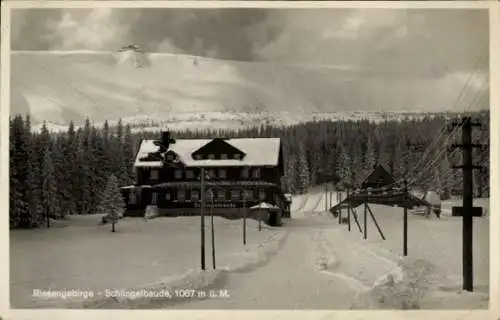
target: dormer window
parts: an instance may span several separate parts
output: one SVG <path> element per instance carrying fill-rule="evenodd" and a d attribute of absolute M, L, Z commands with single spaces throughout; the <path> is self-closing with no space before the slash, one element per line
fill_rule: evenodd
<path fill-rule="evenodd" d="M 221 154 L 220 156 L 221 160 L 227 160 L 228 156 L 227 154 Z"/>
<path fill-rule="evenodd" d="M 208 157 L 209 160 L 214 160 L 215 159 L 215 155 L 213 154 L 209 154 Z"/>
<path fill-rule="evenodd" d="M 195 160 L 202 160 L 202 155 L 198 154 L 196 155 L 195 156 Z"/>
<path fill-rule="evenodd" d="M 233 157 L 235 160 L 241 160 L 241 155 L 239 154 L 234 154 Z"/>
<path fill-rule="evenodd" d="M 173 161 L 174 160 L 174 156 L 172 154 L 168 154 L 166 158 L 168 162 L 169 161 Z"/>

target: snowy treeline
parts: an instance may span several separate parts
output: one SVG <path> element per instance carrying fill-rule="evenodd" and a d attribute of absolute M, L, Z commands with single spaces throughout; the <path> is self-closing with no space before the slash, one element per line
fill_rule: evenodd
<path fill-rule="evenodd" d="M 347 183 L 358 185 L 377 163 L 384 163 L 397 180 L 402 178 L 406 171 L 420 164 L 410 175 L 410 181 L 417 179 L 411 186 L 417 188 L 438 188 L 444 196 L 454 193 L 460 194 L 462 177 L 461 170 L 452 170 L 451 165 L 461 163 L 461 154 L 458 148 L 454 154 L 443 152 L 448 134 L 444 134 L 432 148 L 428 149 L 439 136 L 440 130 L 459 118 L 427 117 L 420 119 L 372 123 L 365 121 L 316 121 L 285 127 L 261 126 L 252 128 L 196 131 L 186 130 L 172 132 L 175 138 L 252 137 L 280 137 L 283 143 L 285 170 L 283 186 L 287 192 L 302 193 L 307 187 L 317 185 L 336 177 Z M 99 208 L 107 181 L 112 174 L 116 176 L 120 185 L 132 184 L 134 180 L 132 167 L 137 147 L 142 139 L 159 139 L 159 132 L 132 132 L 130 126 L 119 123 L 115 126 L 94 127 L 88 120 L 82 128 L 76 129 L 71 123 L 66 133 L 49 133 L 45 127 L 37 134 L 31 130 L 30 119 L 17 116 L 10 120 L 10 228 L 36 227 L 43 224 L 47 211 L 53 218 L 61 218 L 69 214 L 94 214 Z M 486 166 L 484 171 L 476 172 L 475 181 L 476 196 L 488 197 L 489 175 L 489 148 L 477 151 L 474 160 L 475 164 Z M 482 130 L 474 130 L 474 142 L 489 144 L 489 112 L 475 113 L 475 118 L 483 124 Z M 454 139 L 449 139 L 448 144 L 460 142 L 460 131 Z"/>

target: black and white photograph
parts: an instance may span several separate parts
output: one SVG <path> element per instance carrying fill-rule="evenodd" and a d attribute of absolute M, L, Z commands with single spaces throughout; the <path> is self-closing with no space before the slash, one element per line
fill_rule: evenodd
<path fill-rule="evenodd" d="M 9 113 L 9 205 L 9 267 L 10 309 L 23 309 L 352 310 L 488 310 L 490 301 L 490 180 L 490 9 L 485 3 L 471 7 L 428 8 L 354 7 L 127 7 L 102 6 L 10 8 L 10 103 L 1 110 Z"/>

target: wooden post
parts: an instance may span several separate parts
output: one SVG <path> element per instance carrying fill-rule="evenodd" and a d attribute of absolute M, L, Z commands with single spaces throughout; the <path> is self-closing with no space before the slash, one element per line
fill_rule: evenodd
<path fill-rule="evenodd" d="M 368 212 L 367 207 L 367 203 L 365 200 L 364 205 L 364 230 L 363 235 L 364 233 L 364 239 L 367 239 L 367 210 Z"/>
<path fill-rule="evenodd" d="M 356 211 L 352 208 L 348 207 L 350 208 L 348 209 L 352 211 L 352 214 L 360 232 L 363 233 L 363 231 L 359 222 L 358 217 Z"/>
<path fill-rule="evenodd" d="M 261 219 L 262 221 L 261 216 L 261 214 L 262 208 L 259 208 L 258 212 L 259 218 L 258 216 L 259 220 L 259 224 L 258 227 L 259 229 L 259 233 L 261 230 Z"/>
<path fill-rule="evenodd" d="M 387 240 L 386 239 L 379 225 L 378 224 L 372 211 L 368 204 L 366 204 L 366 208 L 367 208 L 377 229 L 383 240 Z"/>
<path fill-rule="evenodd" d="M 212 253 L 212 258 L 213 268 L 215 271 L 216 267 L 216 263 L 215 246 L 215 234 L 214 225 L 213 206 L 213 194 L 211 197 L 211 207 L 210 211 L 211 217 L 211 235 Z"/>
<path fill-rule="evenodd" d="M 407 180 L 404 180 L 404 197 L 405 201 L 404 205 L 403 228 L 403 255 L 406 256 L 408 255 L 408 208 L 407 210 L 408 195 Z"/>
<path fill-rule="evenodd" d="M 348 230 L 350 233 L 351 229 L 351 209 L 349 203 L 348 205 L 347 215 L 348 219 Z"/>
<path fill-rule="evenodd" d="M 50 217 L 48 207 L 46 207 L 46 224 L 47 228 L 50 228 Z"/>
<path fill-rule="evenodd" d="M 112 232 L 115 232 L 115 225 L 116 221 L 114 213 L 112 215 Z"/>
<path fill-rule="evenodd" d="M 246 239 L 246 224 L 247 220 L 246 207 L 246 193 L 244 189 L 243 191 L 243 243 L 245 246 L 247 242 Z"/>
<path fill-rule="evenodd" d="M 204 183 L 205 175 L 204 169 L 202 166 L 201 171 L 200 181 L 201 185 L 200 187 L 201 191 L 201 196 L 200 194 L 201 200 L 200 212 L 201 220 L 201 269 L 204 270 L 206 269 L 205 264 L 205 217 L 204 215 L 205 197 Z"/>

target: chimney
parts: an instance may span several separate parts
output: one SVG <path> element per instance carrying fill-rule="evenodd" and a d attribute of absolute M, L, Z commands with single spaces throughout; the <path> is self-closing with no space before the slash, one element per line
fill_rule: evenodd
<path fill-rule="evenodd" d="M 161 136 L 161 142 L 162 146 L 166 149 L 164 150 L 167 151 L 169 147 L 170 141 L 171 143 L 170 132 L 168 131 L 162 131 Z"/>

